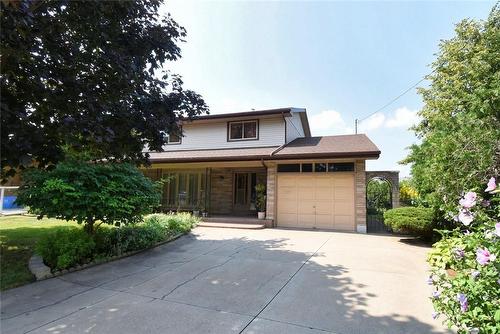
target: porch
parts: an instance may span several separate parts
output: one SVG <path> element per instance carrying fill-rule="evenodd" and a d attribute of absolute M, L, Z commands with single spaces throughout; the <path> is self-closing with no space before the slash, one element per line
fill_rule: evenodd
<path fill-rule="evenodd" d="M 255 185 L 260 184 L 267 185 L 267 169 L 263 166 L 217 166 L 201 168 L 195 168 L 191 166 L 187 166 L 175 166 L 155 166 L 143 170 L 144 174 L 155 181 L 163 180 L 161 207 L 161 211 L 189 211 L 204 215 L 204 222 L 225 222 L 229 220 L 233 223 L 251 224 L 257 217 L 257 210 L 255 204 L 256 196 Z"/>

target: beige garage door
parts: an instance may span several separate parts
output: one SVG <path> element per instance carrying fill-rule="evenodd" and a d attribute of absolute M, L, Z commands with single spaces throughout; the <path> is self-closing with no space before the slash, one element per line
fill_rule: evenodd
<path fill-rule="evenodd" d="M 355 231 L 354 202 L 354 175 L 351 173 L 341 173 L 309 174 L 284 173 L 278 174 L 277 213 L 277 226 L 290 227 L 346 230 Z"/>

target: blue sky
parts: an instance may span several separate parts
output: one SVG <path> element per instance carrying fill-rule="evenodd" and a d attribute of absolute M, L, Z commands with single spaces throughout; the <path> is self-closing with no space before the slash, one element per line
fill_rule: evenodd
<path fill-rule="evenodd" d="M 161 9 L 171 13 L 175 20 L 187 29 L 188 36 L 182 46 L 182 59 L 168 67 L 184 77 L 185 87 L 195 90 L 203 96 L 214 114 L 280 107 L 303 107 L 307 109 L 313 135 L 329 135 L 354 133 L 354 118 L 365 118 L 421 79 L 430 71 L 428 65 L 433 61 L 440 40 L 453 37 L 454 24 L 465 18 L 486 18 L 495 2 L 235 2 L 210 2 L 170 1 Z M 415 112 L 423 105 L 414 88 L 393 104 L 360 124 L 360 130 L 368 135 L 382 151 L 380 159 L 366 163 L 369 170 L 401 170 L 401 177 L 409 176 L 409 167 L 397 163 L 406 156 L 405 148 L 418 140 L 407 128 L 418 119 Z"/>

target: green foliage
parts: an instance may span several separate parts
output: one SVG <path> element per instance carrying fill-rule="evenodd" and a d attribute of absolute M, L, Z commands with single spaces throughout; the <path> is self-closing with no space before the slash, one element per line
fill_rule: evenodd
<path fill-rule="evenodd" d="M 159 10 L 162 0 L 115 1 L 90 0 L 86 1 L 23 1 L 0 1 L 1 27 L 0 31 L 2 67 L 0 77 L 1 89 L 1 165 L 12 174 L 17 166 L 30 166 L 33 160 L 42 168 L 65 159 L 63 147 L 67 145 L 78 151 L 82 149 L 92 152 L 96 159 L 145 162 L 143 151 L 145 144 L 152 150 L 160 150 L 166 142 L 166 131 L 178 132 L 177 122 L 180 117 L 192 117 L 208 110 L 200 95 L 185 89 L 180 77 L 168 71 L 167 62 L 179 59 L 181 55 L 180 44 L 186 36 L 186 31 L 174 21 L 170 15 Z"/>
<path fill-rule="evenodd" d="M 413 235 L 426 237 L 432 234 L 432 231 L 434 227 L 434 214 L 432 209 L 420 207 L 401 207 L 386 211 L 384 214 L 384 223 L 394 231 L 400 233 L 407 233 Z"/>
<path fill-rule="evenodd" d="M 154 184 L 135 167 L 125 163 L 92 163 L 73 161 L 58 163 L 51 171 L 44 170 L 30 169 L 23 173 L 23 183 L 19 190 L 17 202 L 28 207 L 31 213 L 37 214 L 40 218 L 44 216 L 68 220 L 74 220 L 80 224 L 84 224 L 87 231 L 92 234 L 94 222 L 99 221 L 106 224 L 116 225 L 136 223 L 141 221 L 143 215 L 151 212 L 160 203 L 160 195 Z"/>
<path fill-rule="evenodd" d="M 415 206 L 421 204 L 422 204 L 420 200 L 418 192 L 415 187 L 412 180 L 410 179 L 405 179 L 400 181 L 399 185 L 400 193 L 400 201 L 401 205 L 411 206 Z"/>
<path fill-rule="evenodd" d="M 266 198 L 267 200 L 266 191 L 266 186 L 263 184 L 258 184 L 255 186 L 256 194 L 256 201 L 255 205 L 259 213 L 260 212 L 265 212 L 266 210 Z"/>
<path fill-rule="evenodd" d="M 442 231 L 443 238 L 433 246 L 433 250 L 429 254 L 428 261 L 431 266 L 431 272 L 430 283 L 434 286 L 435 295 L 432 299 L 435 310 L 444 320 L 448 325 L 456 327 L 460 334 L 472 333 L 476 330 L 480 333 L 489 334 L 500 333 L 500 282 L 499 278 L 500 270 L 500 225 L 498 221 L 500 217 L 500 196 L 486 193 L 483 197 L 488 201 L 484 201 L 478 196 L 475 204 L 470 208 L 457 207 L 455 212 L 471 212 L 474 218 L 470 226 L 462 225 L 451 231 Z M 478 256 L 478 252 L 483 252 L 486 249 L 490 254 L 488 262 Z M 461 304 L 457 297 L 460 294 L 467 299 L 465 304 L 463 298 Z"/>
<path fill-rule="evenodd" d="M 72 228 L 59 228 L 54 232 L 47 236 L 41 238 L 36 245 L 36 252 L 43 258 L 45 263 L 50 267 L 59 270 L 68 268 L 80 264 L 88 263 L 93 257 L 96 245 L 92 237 L 80 229 Z"/>
<path fill-rule="evenodd" d="M 367 201 L 367 213 L 372 214 L 381 213 L 388 209 L 392 208 L 391 194 L 392 192 L 390 183 L 384 180 L 375 178 L 369 181 L 367 185 L 367 195 L 366 193 Z"/>
<path fill-rule="evenodd" d="M 40 238 L 36 246 L 36 251 L 53 270 L 59 270 L 90 262 L 97 258 L 105 258 L 125 253 L 149 248 L 162 241 L 167 240 L 176 234 L 189 232 L 199 219 L 187 213 L 181 214 L 154 214 L 146 216 L 143 223 L 116 227 L 103 227 L 98 229 L 95 234 L 89 235 L 80 229 L 72 228 L 61 228 Z"/>
<path fill-rule="evenodd" d="M 497 175 L 500 164 L 500 17 L 500 8 L 495 5 L 487 21 L 464 20 L 455 27 L 456 36 L 449 40 L 441 42 L 436 61 L 432 65 L 433 72 L 427 76 L 430 86 L 419 90 L 425 104 L 419 114 L 423 121 L 414 129 L 417 135 L 422 139 L 421 144 L 413 145 L 409 155 L 404 162 L 412 164 L 412 174 L 417 190 L 430 205 L 445 212 L 454 205 L 453 198 L 466 189 L 472 189 L 485 182 L 489 176 Z"/>

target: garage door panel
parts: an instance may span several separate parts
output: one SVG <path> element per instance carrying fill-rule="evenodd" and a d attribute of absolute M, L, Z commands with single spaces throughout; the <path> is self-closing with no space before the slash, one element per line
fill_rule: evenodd
<path fill-rule="evenodd" d="M 312 187 L 300 187 L 294 191 L 298 192 L 297 193 L 297 197 L 299 201 L 305 200 L 309 200 L 313 201 L 315 197 L 315 189 Z"/>
<path fill-rule="evenodd" d="M 298 214 L 297 225 L 297 227 L 313 228 L 315 223 L 315 215 L 313 214 Z"/>
<path fill-rule="evenodd" d="M 316 188 L 315 191 L 315 199 L 318 200 L 328 200 L 331 202 L 333 201 L 334 197 L 334 192 L 332 187 L 327 187 L 325 188 Z"/>
<path fill-rule="evenodd" d="M 332 202 L 330 201 L 316 201 L 315 204 L 315 210 L 316 214 L 319 214 L 326 215 L 324 214 L 331 215 L 333 214 L 333 209 Z"/>
<path fill-rule="evenodd" d="M 309 174 L 304 175 L 299 173 L 292 175 L 278 175 L 278 209 L 277 207 L 278 214 L 277 218 L 279 226 L 330 229 L 346 230 L 351 231 L 355 230 L 354 201 L 354 175 L 341 173 Z"/>
<path fill-rule="evenodd" d="M 300 214 L 310 214 L 314 215 L 315 213 L 314 204 L 315 206 L 315 201 L 313 200 L 304 200 L 297 203 L 297 213 Z"/>
<path fill-rule="evenodd" d="M 316 228 L 325 229 L 332 229 L 334 228 L 333 217 L 330 213 L 329 215 L 316 214 L 316 219 L 315 226 Z"/>

